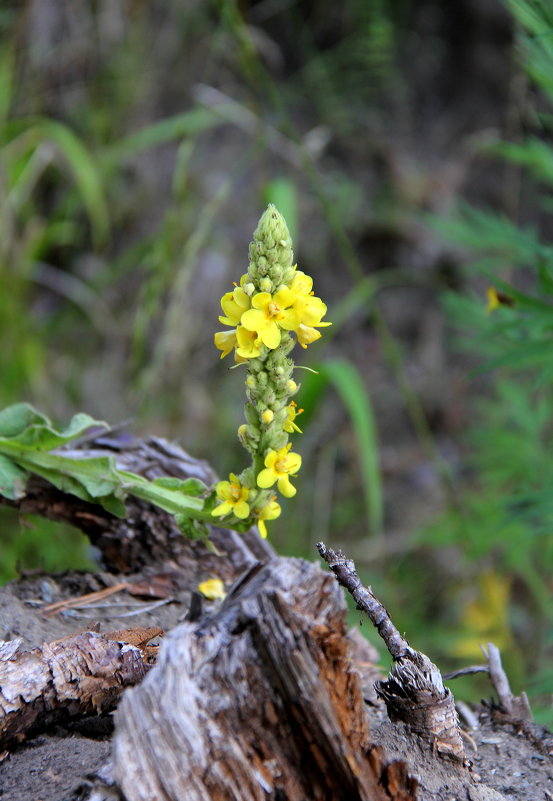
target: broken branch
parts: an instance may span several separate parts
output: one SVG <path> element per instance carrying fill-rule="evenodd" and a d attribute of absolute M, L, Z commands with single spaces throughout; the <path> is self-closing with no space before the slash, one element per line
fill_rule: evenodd
<path fill-rule="evenodd" d="M 341 585 L 349 591 L 356 601 L 358 610 L 365 612 L 378 631 L 395 661 L 388 680 L 375 683 L 376 692 L 384 699 L 391 722 L 401 721 L 408 724 L 413 730 L 431 742 L 432 746 L 438 753 L 462 760 L 465 756 L 452 693 L 444 684 L 439 669 L 422 653 L 412 649 L 393 624 L 388 612 L 368 587 L 364 587 L 357 573 L 353 560 L 347 559 L 341 551 L 335 552 L 320 541 L 317 546 L 321 556 L 327 563 Z"/>

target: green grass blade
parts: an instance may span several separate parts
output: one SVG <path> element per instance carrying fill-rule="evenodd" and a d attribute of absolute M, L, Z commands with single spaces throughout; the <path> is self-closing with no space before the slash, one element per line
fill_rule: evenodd
<path fill-rule="evenodd" d="M 346 360 L 336 359 L 317 366 L 318 376 L 311 375 L 303 383 L 301 401 L 306 408 L 307 413 L 311 412 L 321 397 L 325 382 L 333 384 L 349 414 L 356 437 L 363 480 L 363 488 L 370 532 L 376 536 L 381 535 L 383 524 L 383 502 L 380 469 L 379 464 L 377 434 L 372 402 L 359 372 L 355 366 Z"/>
<path fill-rule="evenodd" d="M 143 151 L 180 138 L 195 136 L 213 127 L 223 124 L 224 120 L 213 111 L 203 108 L 194 108 L 186 112 L 158 121 L 123 139 L 104 151 L 103 160 L 108 164 L 117 164 Z"/>

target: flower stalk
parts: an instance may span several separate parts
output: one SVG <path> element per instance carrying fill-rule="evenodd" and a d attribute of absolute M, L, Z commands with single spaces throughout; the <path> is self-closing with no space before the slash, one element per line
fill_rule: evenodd
<path fill-rule="evenodd" d="M 285 220 L 273 205 L 269 205 L 260 220 L 249 248 L 249 266 L 239 285 L 222 297 L 221 306 L 224 313 L 218 320 L 234 330 L 216 333 L 214 342 L 224 358 L 234 350 L 236 363 L 247 363 L 245 421 L 238 429 L 238 439 L 251 456 L 252 463 L 238 475 L 231 474 L 228 481 L 219 482 L 215 488 L 218 502 L 211 515 L 224 518 L 225 524 L 242 531 L 257 523 L 262 536 L 267 536 L 265 521 L 277 518 L 281 511 L 275 491 L 290 499 L 296 494 L 295 479 L 301 466 L 301 456 L 291 451 L 290 434 L 302 432 L 294 421 L 300 412 L 291 397 L 300 389 L 293 378 L 294 364 L 290 354 L 297 341 L 304 348 L 321 337 L 320 328 L 331 324 L 321 321 L 327 310 L 326 305 L 313 294 L 313 280 L 293 264 L 292 242 Z"/>

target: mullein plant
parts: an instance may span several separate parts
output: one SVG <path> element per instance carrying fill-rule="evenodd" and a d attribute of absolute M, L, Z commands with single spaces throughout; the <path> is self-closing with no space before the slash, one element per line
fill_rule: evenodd
<path fill-rule="evenodd" d="M 319 329 L 331 324 L 322 321 L 327 307 L 312 291 L 313 280 L 294 266 L 291 241 L 285 221 L 273 205 L 261 217 L 250 247 L 249 269 L 232 291 L 226 293 L 221 300 L 224 315 L 219 319 L 231 329 L 215 334 L 215 343 L 224 357 L 234 352 L 235 361 L 247 368 L 245 422 L 238 430 L 239 439 L 251 456 L 251 466 L 217 484 L 211 491 L 199 480 L 163 476 L 151 480 L 117 466 L 114 455 L 91 455 L 66 448 L 93 428 L 97 432 L 110 426 L 85 414 L 76 414 L 65 429 L 58 430 L 49 419 L 28 404 L 19 403 L 0 411 L 0 495 L 14 501 L 25 497 L 27 482 L 32 474 L 38 474 L 60 489 L 89 502 L 100 504 L 112 514 L 122 517 L 126 514 L 125 501 L 128 495 L 141 498 L 173 514 L 186 536 L 209 538 L 207 524 L 219 517 L 225 526 L 243 532 L 256 523 L 262 536 L 267 536 L 266 523 L 281 515 L 276 492 L 289 498 L 297 494 L 293 482 L 301 466 L 301 456 L 290 449 L 289 434 L 301 431 L 295 420 L 300 411 L 292 398 L 299 388 L 293 378 L 294 363 L 289 355 L 297 341 L 304 348 L 321 337 Z M 220 590 L 209 585 L 203 589 L 212 594 Z"/>
<path fill-rule="evenodd" d="M 292 241 L 284 218 L 272 204 L 261 217 L 249 249 L 249 266 L 239 283 L 220 300 L 223 313 L 218 320 L 231 329 L 215 333 L 215 346 L 222 351 L 221 359 L 234 352 L 235 363 L 247 366 L 246 386 L 245 423 L 238 428 L 238 439 L 251 456 L 251 464 L 238 474 L 230 473 L 229 480 L 221 481 L 215 487 L 216 505 L 210 513 L 230 527 L 243 532 L 256 523 L 262 536 L 267 537 L 266 522 L 277 518 L 282 511 L 275 490 L 288 499 L 297 494 L 293 481 L 301 466 L 301 456 L 291 450 L 290 434 L 301 431 L 295 420 L 301 411 L 292 399 L 299 387 L 293 379 L 294 363 L 289 355 L 297 342 L 304 348 L 321 337 L 319 329 L 331 324 L 322 320 L 328 309 L 321 299 L 313 295 L 313 279 L 297 269 L 293 262 Z"/>

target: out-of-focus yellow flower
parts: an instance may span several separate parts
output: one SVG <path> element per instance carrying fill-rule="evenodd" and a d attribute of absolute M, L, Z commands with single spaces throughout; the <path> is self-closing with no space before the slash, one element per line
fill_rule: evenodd
<path fill-rule="evenodd" d="M 298 409 L 295 401 L 291 401 L 289 405 L 285 407 L 288 416 L 283 426 L 284 430 L 288 433 L 292 433 L 295 431 L 299 433 L 303 433 L 295 422 L 295 418 L 305 410 L 301 409 Z"/>
<path fill-rule="evenodd" d="M 197 589 L 204 597 L 211 601 L 220 599 L 224 599 L 226 594 L 224 590 L 224 585 L 222 580 L 217 578 L 212 578 L 199 583 Z"/>
<path fill-rule="evenodd" d="M 502 306 L 507 307 L 512 307 L 516 305 L 515 299 L 503 292 L 496 290 L 494 286 L 489 286 L 487 290 L 487 301 L 486 312 L 489 313 Z"/>
<path fill-rule="evenodd" d="M 487 304 L 486 309 L 487 313 L 490 313 L 501 305 L 498 297 L 497 292 L 493 286 L 489 286 L 487 290 Z"/>
<path fill-rule="evenodd" d="M 290 481 L 290 475 L 294 475 L 299 469 L 301 465 L 301 455 L 294 453 L 290 453 L 291 443 L 277 451 L 272 449 L 268 452 L 265 458 L 265 468 L 257 475 L 257 483 L 260 488 L 267 488 L 272 487 L 276 481 L 278 489 L 284 497 L 293 497 L 297 491 Z"/>
<path fill-rule="evenodd" d="M 297 297 L 285 286 L 273 295 L 267 292 L 260 292 L 252 297 L 252 309 L 244 312 L 241 319 L 241 324 L 250 331 L 255 331 L 267 348 L 274 349 L 279 346 L 281 338 L 280 329 L 293 330 L 298 326 L 297 314 L 290 308 L 294 303 Z"/>
<path fill-rule="evenodd" d="M 274 500 L 272 500 L 264 507 L 259 511 L 257 524 L 260 534 L 263 538 L 267 538 L 267 531 L 265 521 L 273 520 L 279 517 L 281 513 L 281 506 Z"/>
<path fill-rule="evenodd" d="M 250 510 L 247 500 L 249 495 L 249 490 L 241 484 L 239 480 L 235 474 L 231 473 L 229 476 L 230 481 L 221 481 L 215 486 L 217 496 L 222 502 L 211 511 L 212 516 L 224 516 L 231 513 L 240 519 L 244 519 L 248 517 Z"/>
<path fill-rule="evenodd" d="M 499 649 L 509 648 L 512 638 L 509 622 L 509 599 L 511 587 L 510 580 L 492 570 L 481 575 L 478 580 L 477 596 L 465 605 L 463 615 L 464 628 L 467 633 L 458 640 L 454 649 L 456 654 L 468 659 L 473 659 L 481 653 L 480 646 L 492 640 Z"/>
<path fill-rule="evenodd" d="M 215 345 L 222 353 L 220 358 L 222 359 L 230 353 L 237 344 L 237 332 L 236 329 L 215 333 L 214 340 Z"/>

